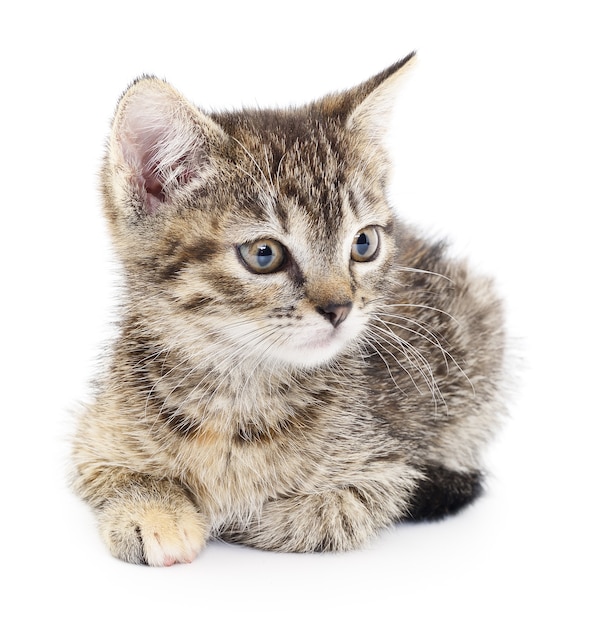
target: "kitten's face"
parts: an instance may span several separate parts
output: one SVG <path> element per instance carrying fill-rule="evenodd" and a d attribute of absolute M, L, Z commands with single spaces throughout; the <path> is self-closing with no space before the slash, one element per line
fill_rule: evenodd
<path fill-rule="evenodd" d="M 246 363 L 252 367 L 286 365 L 308 368 L 328 361 L 362 338 L 377 304 L 383 299 L 392 258 L 394 220 L 384 197 L 387 166 L 380 140 L 390 102 L 389 92 L 409 57 L 358 87 L 299 109 L 205 115 L 164 82 L 150 78 L 136 82 L 122 98 L 115 117 L 103 174 L 106 212 L 127 277 L 132 310 L 173 347 L 227 364 Z"/>
<path fill-rule="evenodd" d="M 259 139 L 245 132 L 230 145 L 229 176 L 221 175 L 219 200 L 210 194 L 168 224 L 165 240 L 180 242 L 162 262 L 173 270 L 156 295 L 170 302 L 172 317 L 184 317 L 183 326 L 197 329 L 198 341 L 210 341 L 242 359 L 307 367 L 326 362 L 359 339 L 382 292 L 393 250 L 391 232 L 393 223 L 381 183 L 370 180 L 378 173 L 365 166 L 356 167 L 345 141 L 337 140 L 337 151 L 325 137 L 299 141 L 275 154 L 266 138 Z"/>

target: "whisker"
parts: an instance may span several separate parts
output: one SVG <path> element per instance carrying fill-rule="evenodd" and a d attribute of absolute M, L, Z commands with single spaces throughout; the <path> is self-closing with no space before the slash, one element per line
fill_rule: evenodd
<path fill-rule="evenodd" d="M 266 184 L 267 188 L 274 192 L 274 187 L 272 181 L 268 179 L 264 171 L 260 166 L 256 159 L 243 143 L 234 137 L 233 136 L 234 141 L 240 146 L 255 166 L 263 178 Z M 262 186 L 257 182 L 255 178 L 251 176 L 248 172 L 244 172 L 248 175 L 253 179 L 261 190 Z M 243 169 L 239 167 L 240 171 L 244 171 Z M 267 151 L 266 153 L 266 160 L 267 158 Z"/>
<path fill-rule="evenodd" d="M 263 187 L 255 177 L 249 172 L 237 163 L 234 163 L 235 167 L 240 171 L 250 178 L 255 184 L 259 190 L 263 190 Z"/>
<path fill-rule="evenodd" d="M 414 273 L 425 274 L 437 277 L 449 281 L 452 285 L 455 284 L 455 281 L 449 277 L 443 274 L 429 270 L 424 269 L 420 268 L 416 268 L 407 266 L 403 266 L 396 268 L 400 271 Z"/>
<path fill-rule="evenodd" d="M 267 168 L 267 170 L 269 178 L 269 185 L 275 197 L 276 193 L 276 190 L 272 176 L 269 158 L 267 148 L 268 147 L 264 145 L 264 155 Z M 267 178 L 266 181 L 267 183 Z"/>
<path fill-rule="evenodd" d="M 276 189 L 278 193 L 280 189 L 280 175 L 283 162 L 287 153 L 285 152 L 284 152 L 281 157 L 278 164 L 276 172 Z"/>
<path fill-rule="evenodd" d="M 386 326 L 390 331 L 392 327 L 398 328 L 423 339 L 428 343 L 437 348 L 442 354 L 448 370 L 449 371 L 448 357 L 454 362 L 452 355 L 443 346 L 435 334 L 423 325 L 413 319 L 402 316 L 388 314 L 384 314 L 402 320 L 409 324 L 415 324 L 422 332 L 409 326 L 390 321 L 386 321 L 381 318 L 378 320 Z"/>
<path fill-rule="evenodd" d="M 408 395 L 404 390 L 400 388 L 395 377 L 394 377 L 387 360 L 375 345 L 371 341 L 370 346 L 377 354 L 387 369 L 390 379 L 399 391 L 406 396 Z M 375 342 L 386 352 L 394 358 L 402 369 L 408 373 L 408 374 L 414 383 L 413 378 L 406 368 L 396 359 L 395 355 L 382 345 L 377 335 L 371 331 L 369 329 L 366 334 L 371 340 Z"/>
<path fill-rule="evenodd" d="M 459 323 L 453 315 L 446 311 L 429 305 L 413 303 L 405 303 L 385 303 L 377 305 L 380 307 L 394 307 L 415 308 L 427 310 L 435 312 L 443 315 L 447 317 L 454 322 L 459 325 Z"/>
<path fill-rule="evenodd" d="M 375 315 L 379 322 L 387 327 L 392 332 L 394 336 L 398 337 L 397 333 L 393 332 L 392 327 L 398 328 L 417 337 L 422 339 L 440 351 L 446 365 L 448 374 L 450 370 L 450 362 L 454 364 L 458 371 L 466 380 L 470 385 L 475 394 L 474 385 L 460 364 L 454 356 L 442 343 L 438 335 L 427 327 L 422 321 L 401 315 L 390 313 L 384 311 L 380 311 Z M 446 316 L 459 325 L 457 320 L 450 314 L 443 310 L 425 305 L 419 305 L 399 303 L 397 304 L 388 304 L 379 306 L 407 306 L 411 308 L 415 307 L 438 312 Z M 405 322 L 401 324 L 383 319 L 384 316 Z"/>
<path fill-rule="evenodd" d="M 228 363 L 234 363 L 234 367 L 229 370 L 229 377 L 223 376 L 207 398 L 200 398 L 197 402 L 197 411 L 201 402 L 204 402 L 206 408 L 203 414 L 203 420 L 206 416 L 206 411 L 213 397 L 217 394 L 224 384 L 228 383 L 230 378 L 237 374 L 243 378 L 244 382 L 235 386 L 234 391 L 238 403 L 240 403 L 239 399 L 246 388 L 257 367 L 261 366 L 256 355 L 259 351 L 257 349 L 269 339 L 278 329 L 267 328 L 259 329 L 251 328 L 248 332 L 238 337 L 241 342 L 239 346 L 233 350 L 231 345 L 226 345 L 222 352 L 228 354 Z M 245 367 L 253 356 L 255 359 L 255 367 Z M 249 372 L 248 376 L 243 376 L 245 370 Z M 198 386 L 192 391 L 197 391 Z"/>
<path fill-rule="evenodd" d="M 176 412 L 181 411 L 183 407 L 216 373 L 215 367 L 206 359 L 205 355 L 200 354 L 196 357 L 199 363 L 191 367 L 189 357 L 184 357 L 178 361 L 158 378 L 146 393 L 145 415 L 148 415 L 149 402 L 159 385 L 180 372 L 184 375 L 177 376 L 168 393 L 164 396 L 163 401 L 153 424 L 156 425 L 158 419 L 167 406 L 170 399 L 176 390 L 184 387 L 185 381 L 194 376 L 200 371 L 204 374 L 188 392 L 175 408 Z M 249 344 L 242 345 L 232 353 L 232 346 L 225 342 L 218 350 L 212 342 L 211 359 L 214 363 L 222 357 L 228 357 L 228 360 L 235 359 Z M 210 396 L 205 396 L 201 393 L 197 403 L 197 408 L 202 401 L 208 402 L 224 383 L 223 378 L 213 390 Z M 205 337 L 219 336 L 223 331 L 223 329 L 210 331 Z M 234 328 L 245 324 L 244 322 L 234 322 L 223 328 Z M 197 423 L 197 427 L 204 423 L 204 415 Z M 250 331 L 247 335 L 252 335 L 254 331 Z M 194 414 L 199 414 L 197 409 Z M 245 338 L 244 334 L 240 337 Z"/>
<path fill-rule="evenodd" d="M 381 340 L 386 342 L 394 350 L 400 350 L 405 357 L 415 368 L 419 372 L 431 394 L 436 405 L 437 401 L 437 396 L 443 399 L 439 389 L 433 372 L 427 359 L 422 355 L 418 349 L 403 340 L 393 333 L 377 326 L 372 326 L 381 333 L 386 333 L 386 337 L 382 334 L 379 336 Z M 401 363 L 394 353 L 387 349 L 387 351 L 395 360 L 402 369 L 407 373 L 418 392 L 422 395 L 422 391 L 416 382 L 410 371 L 404 366 Z M 383 344 L 379 340 L 379 345 L 384 348 Z M 394 339 L 395 343 L 389 339 Z"/>

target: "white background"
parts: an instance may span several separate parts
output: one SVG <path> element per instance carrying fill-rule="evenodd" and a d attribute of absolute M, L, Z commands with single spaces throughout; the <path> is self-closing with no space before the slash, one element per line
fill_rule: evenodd
<path fill-rule="evenodd" d="M 600 373 L 600 269 L 602 28 L 595 1 L 455 1 L 235 2 L 123 1 L 115 2 L 5 2 L 1 11 L 0 251 L 2 320 L 1 525 L 3 585 L 0 618 L 3 624 L 256 624 L 600 624 Z M 71 412 L 85 395 L 115 305 L 109 241 L 101 218 L 97 173 L 112 112 L 122 90 L 141 72 L 167 78 L 196 103 L 208 109 L 300 103 L 365 80 L 416 47 L 420 60 L 401 92 L 393 119 L 391 145 L 395 170 L 391 197 L 400 213 L 436 234 L 448 235 L 480 267 L 495 274 L 508 303 L 510 331 L 519 340 L 522 360 L 509 422 L 490 454 L 491 476 L 487 496 L 462 515 L 439 524 L 398 527 L 384 533 L 365 550 L 345 555 L 278 555 L 212 542 L 193 564 L 164 569 L 130 566 L 110 557 L 98 538 L 93 515 L 66 488 Z"/>

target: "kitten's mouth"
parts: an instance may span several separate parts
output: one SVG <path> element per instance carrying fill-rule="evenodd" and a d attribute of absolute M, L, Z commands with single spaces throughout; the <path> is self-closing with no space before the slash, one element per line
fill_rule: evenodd
<path fill-rule="evenodd" d="M 290 350 L 282 350 L 281 358 L 285 361 L 301 366 L 314 366 L 326 363 L 336 357 L 345 349 L 354 333 L 343 325 L 339 327 L 308 331 L 301 337 L 297 336 L 288 343 Z"/>
<path fill-rule="evenodd" d="M 298 344 L 305 348 L 325 348 L 338 343 L 341 341 L 342 329 L 329 327 L 331 328 L 316 330 L 307 333 Z"/>
<path fill-rule="evenodd" d="M 335 341 L 334 332 L 331 332 L 329 336 L 313 337 L 303 345 L 303 349 L 322 349 L 330 347 Z"/>

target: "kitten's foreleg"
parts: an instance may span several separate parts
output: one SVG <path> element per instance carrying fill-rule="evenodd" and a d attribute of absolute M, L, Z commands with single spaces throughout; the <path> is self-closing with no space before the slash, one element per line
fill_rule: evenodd
<path fill-rule="evenodd" d="M 406 481 L 396 485 L 348 486 L 311 494 L 288 497 L 267 502 L 259 514 L 244 526 L 228 528 L 223 534 L 223 538 L 262 549 L 289 552 L 346 551 L 362 546 L 379 531 L 404 515 L 409 504 L 409 493 L 413 486 Z"/>
<path fill-rule="evenodd" d="M 122 471 L 115 468 L 106 468 L 87 484 L 80 485 L 80 492 L 93 504 L 98 516 L 100 534 L 114 556 L 128 562 L 160 566 L 191 562 L 195 558 L 206 542 L 209 525 L 195 506 L 182 486 L 174 482 Z"/>

